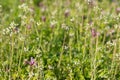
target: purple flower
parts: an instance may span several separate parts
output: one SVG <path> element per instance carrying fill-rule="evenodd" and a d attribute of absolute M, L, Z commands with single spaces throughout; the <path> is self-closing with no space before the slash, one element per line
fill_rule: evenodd
<path fill-rule="evenodd" d="M 99 35 L 99 33 L 95 30 L 97 29 L 92 28 L 91 31 L 92 37 L 95 37 Z"/>
<path fill-rule="evenodd" d="M 27 29 L 31 29 L 31 25 L 27 25 Z"/>
<path fill-rule="evenodd" d="M 34 59 L 33 58 L 32 56 L 30 60 L 31 61 L 25 60 L 25 64 L 29 64 L 31 66 L 35 65 L 36 63 Z"/>
<path fill-rule="evenodd" d="M 46 21 L 46 17 L 44 16 L 42 16 L 41 19 L 44 23 Z"/>
<path fill-rule="evenodd" d="M 45 6 L 41 1 L 39 4 L 39 7 L 44 7 Z"/>
<path fill-rule="evenodd" d="M 30 61 L 29 62 L 30 67 L 31 66 L 35 64 L 35 61 L 32 56 Z"/>

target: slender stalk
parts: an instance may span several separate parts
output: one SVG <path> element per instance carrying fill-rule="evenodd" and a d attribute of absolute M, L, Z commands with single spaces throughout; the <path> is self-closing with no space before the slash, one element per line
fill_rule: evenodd
<path fill-rule="evenodd" d="M 114 45 L 113 55 L 112 59 L 111 68 L 109 74 L 111 74 L 111 77 L 109 78 L 113 79 L 114 77 L 114 72 L 115 68 L 114 70 L 115 62 L 115 58 L 117 50 L 117 43 L 118 41 L 119 29 L 117 29 L 116 40 L 115 44 Z"/>
<path fill-rule="evenodd" d="M 20 66 L 22 58 L 23 51 L 24 45 L 24 43 L 22 43 L 22 49 L 20 53 L 20 54 L 19 58 L 20 56 L 19 61 L 18 68 L 18 72 L 20 72 L 21 66 Z"/>
<path fill-rule="evenodd" d="M 62 49 L 60 55 L 59 61 L 57 66 L 59 69 L 61 62 L 64 50 L 64 47 L 66 36 L 65 34 L 63 41 Z"/>
<path fill-rule="evenodd" d="M 91 80 L 96 80 L 96 67 L 97 69 L 96 62 L 97 61 L 96 58 L 97 54 L 98 42 L 98 37 L 97 35 L 95 41 L 96 39 L 95 48 L 96 46 L 95 51 L 93 54 L 93 49 L 92 48 L 90 49 L 91 53 L 90 51 L 91 55 L 91 71 L 92 69 L 91 76 Z M 92 47 L 92 43 L 91 41 L 91 45 Z M 90 40 L 93 41 L 93 40 L 94 39 Z"/>
<path fill-rule="evenodd" d="M 104 45 L 104 44 L 106 37 L 106 33 L 104 33 L 102 44 Z"/>
<path fill-rule="evenodd" d="M 12 40 L 11 45 L 12 43 L 11 48 L 11 53 L 10 62 L 10 66 L 9 71 L 10 71 L 9 75 L 9 79 L 11 79 L 12 71 L 11 73 L 13 59 L 14 49 L 14 35 L 12 35 Z"/>

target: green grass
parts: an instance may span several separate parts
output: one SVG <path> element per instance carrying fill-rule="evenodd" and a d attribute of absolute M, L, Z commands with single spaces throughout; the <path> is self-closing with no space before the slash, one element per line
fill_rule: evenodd
<path fill-rule="evenodd" d="M 120 1 L 117 0 L 0 0 L 0 80 L 120 80 L 120 22 L 120 9 L 119 11 L 120 5 Z M 94 1 L 90 3 L 89 1 Z"/>

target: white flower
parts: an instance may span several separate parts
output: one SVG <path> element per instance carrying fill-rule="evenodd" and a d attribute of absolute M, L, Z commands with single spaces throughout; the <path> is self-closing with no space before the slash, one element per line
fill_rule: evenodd
<path fill-rule="evenodd" d="M 48 65 L 49 70 L 50 69 L 55 69 L 50 65 Z"/>
<path fill-rule="evenodd" d="M 66 26 L 67 25 L 63 23 L 62 26 L 63 29 L 68 30 L 70 29 L 68 28 L 70 27 Z"/>
<path fill-rule="evenodd" d="M 36 23 L 38 27 L 39 26 L 42 24 L 42 23 L 40 21 Z"/>
<path fill-rule="evenodd" d="M 72 22 L 75 20 L 74 17 L 69 20 Z"/>
<path fill-rule="evenodd" d="M 69 36 L 72 37 L 74 36 L 74 33 L 70 33 Z"/>
<path fill-rule="evenodd" d="M 50 22 L 51 27 L 55 26 L 57 23 L 58 22 L 54 20 Z"/>
<path fill-rule="evenodd" d="M 4 29 L 3 30 L 3 34 L 6 35 L 4 34 L 8 35 L 8 33 L 11 37 L 14 32 L 15 34 L 15 27 L 18 25 L 15 23 L 13 22 L 15 21 L 11 22 L 10 26 Z"/>
<path fill-rule="evenodd" d="M 26 52 L 30 49 L 29 48 L 24 47 L 24 51 Z"/>
<path fill-rule="evenodd" d="M 10 23 L 10 26 L 12 29 L 18 25 L 18 23 L 17 25 L 14 21 Z"/>
<path fill-rule="evenodd" d="M 35 50 L 34 50 L 36 54 L 38 54 L 42 51 L 39 49 Z"/>
<path fill-rule="evenodd" d="M 64 46 L 64 49 L 67 50 L 68 48 L 68 46 Z"/>

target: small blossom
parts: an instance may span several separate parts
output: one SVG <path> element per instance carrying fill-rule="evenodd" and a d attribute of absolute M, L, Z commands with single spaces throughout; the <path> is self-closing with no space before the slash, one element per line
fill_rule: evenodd
<path fill-rule="evenodd" d="M 41 8 L 41 12 L 45 12 L 47 10 L 46 6 L 44 6 Z"/>
<path fill-rule="evenodd" d="M 35 61 L 32 56 L 31 59 L 29 63 L 30 66 L 31 64 L 31 66 L 35 64 Z"/>
<path fill-rule="evenodd" d="M 36 54 L 38 54 L 42 51 L 39 49 L 35 50 L 34 50 Z"/>
<path fill-rule="evenodd" d="M 70 33 L 69 36 L 72 37 L 74 36 L 74 33 Z"/>
<path fill-rule="evenodd" d="M 68 48 L 68 46 L 64 46 L 64 49 L 67 50 Z"/>
<path fill-rule="evenodd" d="M 55 69 L 50 65 L 48 65 L 49 70 L 50 69 Z"/>
<path fill-rule="evenodd" d="M 35 24 L 38 26 L 40 26 L 42 23 L 40 21 Z"/>
<path fill-rule="evenodd" d="M 66 11 L 65 9 L 64 16 L 67 17 L 70 15 L 70 10 L 68 8 Z"/>
<path fill-rule="evenodd" d="M 113 29 L 109 29 L 106 35 L 108 36 L 116 32 L 115 31 L 114 29 Z"/>
<path fill-rule="evenodd" d="M 33 58 L 32 56 L 30 60 L 31 61 L 25 60 L 25 64 L 29 64 L 31 66 L 35 65 L 36 63 L 34 59 Z"/>
<path fill-rule="evenodd" d="M 41 1 L 39 4 L 39 7 L 44 7 L 44 5 Z"/>
<path fill-rule="evenodd" d="M 57 23 L 58 22 L 54 20 L 50 22 L 50 27 L 53 28 L 54 28 Z"/>
<path fill-rule="evenodd" d="M 29 48 L 24 47 L 24 51 L 26 52 L 30 49 Z"/>
<path fill-rule="evenodd" d="M 63 23 L 61 26 L 61 28 L 68 31 L 69 30 L 69 26 L 67 26 L 67 25 Z"/>
<path fill-rule="evenodd" d="M 10 26 L 4 29 L 3 28 L 3 33 L 4 35 L 8 35 L 13 36 L 11 35 L 15 34 L 19 33 L 19 29 L 15 26 L 19 25 L 13 22 L 15 21 L 11 22 Z"/>
<path fill-rule="evenodd" d="M 75 18 L 74 17 L 69 20 L 72 22 L 74 22 Z"/>
<path fill-rule="evenodd" d="M 92 37 L 95 37 L 99 35 L 99 34 L 93 27 L 91 30 Z"/>
<path fill-rule="evenodd" d="M 28 24 L 27 29 L 31 29 L 31 25 L 29 25 Z"/>
<path fill-rule="evenodd" d="M 94 37 L 98 34 L 97 33 L 95 29 L 91 29 L 92 36 Z"/>
<path fill-rule="evenodd" d="M 93 7 L 95 4 L 96 3 L 92 0 L 88 0 L 88 3 L 90 7 Z"/>
<path fill-rule="evenodd" d="M 44 16 L 42 16 L 41 19 L 44 23 L 46 21 L 46 17 Z"/>

